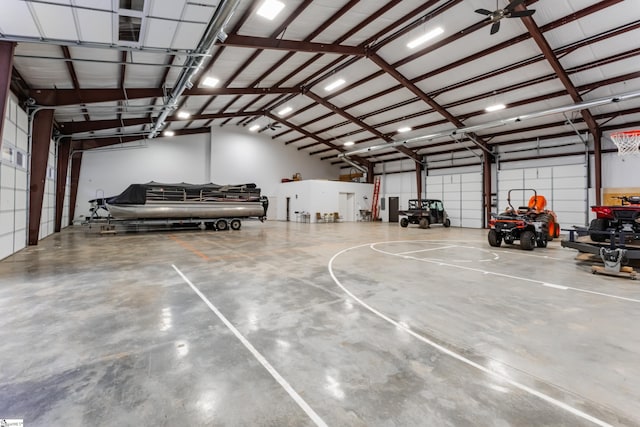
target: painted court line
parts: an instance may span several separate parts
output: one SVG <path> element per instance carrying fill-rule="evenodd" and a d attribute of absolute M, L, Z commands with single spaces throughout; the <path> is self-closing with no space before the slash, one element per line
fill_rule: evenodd
<path fill-rule="evenodd" d="M 169 235 L 169 237 L 181 246 L 189 251 L 205 260 L 209 260 L 209 257 L 203 253 L 187 243 L 178 238 L 173 235 Z"/>
<path fill-rule="evenodd" d="M 509 378 L 498 372 L 489 369 L 457 353 L 442 346 L 419 334 L 410 329 L 405 323 L 396 321 L 372 307 L 357 297 L 342 284 L 335 275 L 332 268 L 332 264 L 336 258 L 350 250 L 362 247 L 376 245 L 374 244 L 365 244 L 342 250 L 335 254 L 330 260 L 328 266 L 329 273 L 336 284 L 339 287 L 350 297 L 363 307 L 384 320 L 398 328 L 400 328 L 415 338 L 429 345 L 439 351 L 461 362 L 488 374 L 500 379 L 514 387 L 541 399 L 578 417 L 582 418 L 602 427 L 612 427 L 610 424 L 554 398 Z"/>
<path fill-rule="evenodd" d="M 456 245 L 448 245 L 450 246 L 445 246 L 419 250 L 397 253 L 394 255 L 403 255 L 421 252 L 424 252 L 438 250 L 446 249 L 450 248 L 457 247 Z"/>
<path fill-rule="evenodd" d="M 452 264 L 437 260 L 433 260 L 428 258 L 420 258 L 404 255 L 401 256 L 394 253 L 385 251 L 374 247 L 379 244 L 384 244 L 389 242 L 376 242 L 378 243 L 364 244 L 353 248 L 368 246 L 373 250 L 380 253 L 392 256 L 402 257 L 404 259 L 412 259 L 417 261 L 426 262 L 439 265 L 467 270 L 485 274 L 490 274 L 498 276 L 537 284 L 552 288 L 556 288 L 565 290 L 564 288 L 578 292 L 586 293 L 635 303 L 640 303 L 640 299 L 629 298 L 611 294 L 603 293 L 575 287 L 553 284 L 534 279 L 512 275 L 504 273 L 489 271 L 477 268 L 464 266 L 457 264 Z M 416 242 L 414 241 L 406 241 L 409 242 Z"/>
<path fill-rule="evenodd" d="M 175 265 L 172 265 L 173 268 L 181 277 L 205 303 L 227 327 L 236 337 L 253 355 L 260 363 L 285 390 L 308 416 L 314 422 L 316 426 L 327 427 L 327 425 L 322 419 L 292 387 L 276 370 L 266 359 L 233 325 L 207 298 Z"/>

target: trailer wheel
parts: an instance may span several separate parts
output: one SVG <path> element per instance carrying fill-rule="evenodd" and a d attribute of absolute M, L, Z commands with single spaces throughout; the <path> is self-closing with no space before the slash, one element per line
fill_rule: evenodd
<path fill-rule="evenodd" d="M 491 229 L 488 234 L 488 241 L 491 247 L 500 247 L 502 239 L 495 229 Z"/>
<path fill-rule="evenodd" d="M 426 218 L 421 218 L 419 221 L 419 227 L 423 229 L 429 228 L 429 220 Z"/>
<path fill-rule="evenodd" d="M 241 227 L 241 220 L 239 219 L 234 219 L 230 221 L 230 228 L 233 230 L 239 230 Z"/>
<path fill-rule="evenodd" d="M 406 228 L 408 226 L 409 222 L 407 218 L 401 218 L 400 223 L 401 227 Z"/>
<path fill-rule="evenodd" d="M 444 221 L 443 226 L 447 228 L 451 226 L 451 222 L 449 218 L 448 218 Z"/>
<path fill-rule="evenodd" d="M 526 230 L 521 234 L 520 241 L 521 248 L 524 250 L 533 250 L 536 244 L 536 240 L 534 231 Z"/>
<path fill-rule="evenodd" d="M 223 220 L 219 220 L 216 222 L 216 226 L 217 230 L 224 231 L 228 229 L 228 224 L 226 220 L 222 219 Z"/>
<path fill-rule="evenodd" d="M 608 237 L 605 233 L 600 234 L 599 232 L 605 232 L 608 227 L 608 220 L 603 218 L 599 218 L 591 221 L 589 228 L 590 236 L 591 240 L 595 242 L 604 242 Z M 597 233 L 590 233 L 594 231 Z"/>

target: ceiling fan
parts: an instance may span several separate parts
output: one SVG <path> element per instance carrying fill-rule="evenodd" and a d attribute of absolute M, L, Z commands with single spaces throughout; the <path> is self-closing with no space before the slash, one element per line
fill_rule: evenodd
<path fill-rule="evenodd" d="M 267 125 L 267 129 L 272 130 L 276 130 L 280 128 L 281 128 L 281 124 L 279 122 L 273 121 Z"/>
<path fill-rule="evenodd" d="M 492 12 L 483 8 L 475 10 L 475 12 L 489 17 L 490 21 L 494 23 L 491 27 L 490 34 L 494 34 L 498 32 L 500 27 L 500 20 L 503 18 L 510 18 L 525 17 L 533 15 L 536 11 L 532 9 L 520 11 L 513 11 L 517 6 L 524 2 L 524 0 L 512 0 L 504 9 L 498 8 L 498 0 L 496 0 L 496 10 Z"/>

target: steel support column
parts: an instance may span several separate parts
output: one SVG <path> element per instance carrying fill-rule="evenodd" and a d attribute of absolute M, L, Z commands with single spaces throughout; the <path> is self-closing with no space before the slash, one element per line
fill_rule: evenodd
<path fill-rule="evenodd" d="M 416 161 L 416 173 L 417 193 L 417 197 L 418 199 L 422 199 L 422 175 L 423 167 L 422 163 L 417 163 Z"/>
<path fill-rule="evenodd" d="M 601 205 L 602 201 L 602 187 L 602 153 L 601 148 L 602 136 L 602 132 L 600 131 L 594 135 L 594 180 L 595 202 L 596 205 Z"/>
<path fill-rule="evenodd" d="M 69 225 L 72 225 L 75 214 L 75 209 L 77 197 L 78 186 L 81 167 L 82 159 L 82 152 L 72 154 L 71 167 L 70 194 L 69 222 Z"/>
<path fill-rule="evenodd" d="M 58 151 L 56 185 L 55 216 L 55 232 L 60 232 L 62 227 L 62 222 L 64 202 L 68 167 L 71 142 L 69 138 L 64 138 L 59 142 Z"/>
<path fill-rule="evenodd" d="M 483 202 L 484 206 L 483 215 L 483 227 L 487 228 L 490 217 L 491 209 L 491 193 L 492 189 L 491 185 L 492 181 L 492 164 L 491 160 L 492 156 L 487 153 L 483 153 Z"/>
<path fill-rule="evenodd" d="M 16 43 L 0 41 L 0 147 L 1 149 L 5 113 L 10 91 L 10 86 L 13 63 L 13 54 Z"/>
<path fill-rule="evenodd" d="M 374 165 L 373 163 L 369 163 L 367 166 L 367 183 L 374 183 Z"/>
<path fill-rule="evenodd" d="M 37 112 L 34 117 L 31 144 L 30 182 L 29 191 L 29 212 L 28 245 L 37 245 L 39 236 L 40 222 L 41 218 L 49 150 L 52 132 L 54 111 L 51 109 L 45 109 Z"/>

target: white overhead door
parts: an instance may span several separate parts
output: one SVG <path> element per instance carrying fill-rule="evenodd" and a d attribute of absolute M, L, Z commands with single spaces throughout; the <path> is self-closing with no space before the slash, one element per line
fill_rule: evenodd
<path fill-rule="evenodd" d="M 535 189 L 538 195 L 544 196 L 547 201 L 547 209 L 553 210 L 557 215 L 561 228 L 569 228 L 575 225 L 586 225 L 588 209 L 587 202 L 587 169 L 585 164 L 571 164 L 546 167 L 537 167 L 498 171 L 498 210 L 503 211 L 507 206 L 507 194 L 510 189 Z M 512 191 L 511 196 L 511 204 L 515 207 L 526 206 L 529 198 L 534 194 L 530 191 Z"/>
<path fill-rule="evenodd" d="M 474 228 L 483 228 L 482 219 L 483 210 L 482 195 L 483 191 L 482 186 L 482 173 L 474 172 L 472 173 L 467 173 L 433 176 L 426 176 L 426 197 L 430 199 L 439 199 L 443 201 L 444 207 L 451 221 L 451 226 Z"/>

